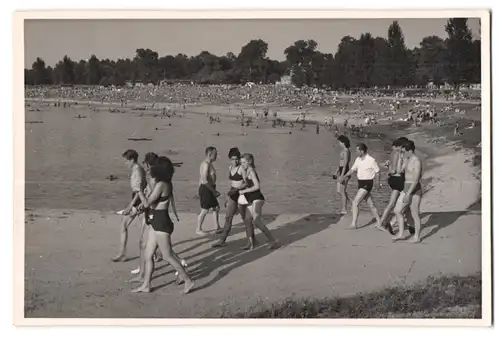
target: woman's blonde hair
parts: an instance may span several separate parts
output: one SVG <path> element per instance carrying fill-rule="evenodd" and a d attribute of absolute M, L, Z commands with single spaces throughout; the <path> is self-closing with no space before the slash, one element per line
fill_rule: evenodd
<path fill-rule="evenodd" d="M 242 155 L 242 158 L 245 158 L 249 163 L 252 168 L 255 168 L 255 164 L 254 157 L 253 155 L 249 153 L 246 153 Z"/>

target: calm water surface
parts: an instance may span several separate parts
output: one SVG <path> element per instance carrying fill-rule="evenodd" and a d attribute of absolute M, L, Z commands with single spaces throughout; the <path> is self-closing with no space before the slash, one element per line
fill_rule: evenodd
<path fill-rule="evenodd" d="M 38 112 L 26 111 L 26 121 L 44 121 L 39 124 L 26 124 L 26 208 L 59 208 L 105 210 L 118 210 L 124 208 L 130 200 L 129 171 L 120 155 L 128 148 L 136 149 L 139 153 L 141 163 L 145 153 L 151 151 L 170 157 L 175 162 L 183 162 L 182 167 L 176 169 L 174 180 L 177 207 L 180 211 L 199 212 L 199 202 L 197 198 L 199 166 L 204 157 L 205 146 L 214 145 L 219 151 L 219 157 L 215 165 L 218 175 L 218 190 L 224 195 L 229 186 L 227 153 L 230 147 L 237 146 L 243 152 L 250 152 L 254 154 L 259 175 L 263 185 L 262 190 L 267 200 L 265 212 L 278 214 L 284 212 L 303 213 L 330 213 L 340 208 L 340 199 L 336 192 L 336 184 L 330 176 L 337 169 L 339 148 L 333 134 L 322 129 L 317 136 L 314 125 L 301 132 L 296 126 L 291 135 L 288 128 L 273 128 L 262 121 L 258 128 L 247 128 L 245 137 L 235 118 L 223 118 L 220 124 L 209 124 L 205 116 L 187 113 L 184 117 L 154 118 L 150 112 L 141 117 L 138 113 L 125 113 L 93 112 L 82 109 L 51 108 L 51 110 Z M 381 163 L 388 159 L 388 146 L 380 140 L 366 140 L 371 154 Z M 382 191 L 374 193 L 375 202 L 381 213 L 390 193 L 386 185 Z M 352 197 L 356 191 L 356 179 L 351 179 L 347 190 Z M 143 138 L 152 138 L 152 141 L 129 141 L 128 137 Z M 105 178 L 111 174 L 120 178 L 112 182 Z M 383 182 L 386 176 L 386 169 L 382 168 Z M 83 119 L 74 118 L 79 114 L 88 117 Z M 221 197 L 219 201 L 222 205 L 225 199 Z"/>

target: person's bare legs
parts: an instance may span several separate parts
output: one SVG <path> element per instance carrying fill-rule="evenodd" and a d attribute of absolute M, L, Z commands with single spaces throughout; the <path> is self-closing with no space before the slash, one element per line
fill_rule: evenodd
<path fill-rule="evenodd" d="M 144 257 L 145 261 L 144 276 L 143 284 L 137 288 L 132 290 L 133 293 L 144 292 L 149 293 L 151 286 L 151 282 L 154 266 L 153 256 L 157 246 L 156 238 L 154 230 L 148 230 L 148 237 L 145 250 Z"/>
<path fill-rule="evenodd" d="M 246 205 L 246 209 L 242 216 L 243 218 L 244 216 L 244 222 L 248 244 L 243 247 L 244 250 L 252 250 L 256 245 L 256 244 L 253 219 L 252 215 L 249 209 L 251 207 Z"/>
<path fill-rule="evenodd" d="M 347 202 L 349 199 L 347 193 L 347 181 L 346 181 L 342 183 L 337 183 L 337 192 L 340 194 L 341 198 L 341 214 L 347 214 Z"/>
<path fill-rule="evenodd" d="M 191 279 L 182 265 L 180 260 L 174 254 L 172 249 L 171 238 L 170 234 L 162 232 L 155 232 L 156 236 L 156 240 L 159 248 L 163 255 L 163 259 L 169 263 L 179 274 L 180 278 L 184 281 L 184 285 L 183 294 L 188 294 L 195 284 Z"/>
<path fill-rule="evenodd" d="M 376 224 L 375 227 L 377 228 L 381 228 L 381 224 L 379 215 L 377 210 L 373 202 L 373 200 L 371 196 L 371 193 L 368 193 L 365 197 L 365 199 L 367 203 L 372 214 L 376 220 Z"/>
<path fill-rule="evenodd" d="M 393 236 L 393 241 L 401 240 L 403 237 L 405 226 L 404 213 L 407 207 L 407 205 L 403 203 L 404 195 L 405 197 L 405 192 L 401 192 L 397 201 L 396 204 L 394 211 L 396 218 L 398 226 L 398 233 Z"/>
<path fill-rule="evenodd" d="M 420 211 L 421 196 L 418 194 L 414 194 L 412 198 L 410 206 L 410 210 L 414 223 L 414 228 L 415 232 L 411 242 L 415 243 L 419 243 L 420 241 L 421 224 Z"/>
<path fill-rule="evenodd" d="M 222 236 L 218 242 L 212 245 L 212 247 L 219 247 L 224 245 L 226 240 L 230 233 L 232 227 L 232 223 L 238 207 L 237 202 L 231 199 L 229 199 L 227 203 L 227 209 L 226 211 L 225 222 Z"/>
<path fill-rule="evenodd" d="M 237 205 L 237 210 L 241 217 L 243 223 L 244 223 L 246 214 L 247 213 L 247 209 L 246 206 L 242 205 L 237 204 L 239 205 Z"/>
<path fill-rule="evenodd" d="M 395 206 L 399 196 L 400 192 L 396 190 L 393 190 L 388 204 L 384 210 L 384 211 L 380 219 L 380 224 L 383 228 L 385 222 L 389 216 L 389 215 L 393 210 Z"/>
<path fill-rule="evenodd" d="M 159 262 L 159 261 L 163 260 L 161 253 L 162 252 L 157 249 L 155 252 L 154 256 L 154 260 L 155 262 Z"/>
<path fill-rule="evenodd" d="M 222 232 L 222 228 L 220 227 L 219 218 L 220 208 L 218 205 L 217 207 L 213 209 L 214 221 L 216 225 L 216 233 L 218 234 Z"/>
<path fill-rule="evenodd" d="M 392 230 L 396 229 L 398 227 L 397 220 L 395 213 L 393 215 L 392 213 L 391 221 L 390 219 L 389 224 L 392 228 Z M 403 212 L 404 223 L 407 224 L 408 220 L 408 212 L 409 212 L 408 208 L 405 208 L 405 210 Z M 394 209 L 393 210 L 394 212 Z"/>
<path fill-rule="evenodd" d="M 136 270 L 131 271 L 132 274 L 138 274 L 138 276 L 132 279 L 130 282 L 142 282 L 144 277 L 145 261 L 145 250 L 148 238 L 150 228 L 149 227 L 145 222 L 145 218 L 144 216 L 144 221 L 142 221 L 141 231 L 139 243 L 140 254 L 139 257 L 140 261 L 139 266 Z"/>
<path fill-rule="evenodd" d="M 364 200 L 366 195 L 368 194 L 367 190 L 363 189 L 359 189 L 352 203 L 352 222 L 350 228 L 352 229 L 356 229 L 357 227 L 357 222 L 359 214 L 359 204 L 360 204 L 362 200 Z"/>
<path fill-rule="evenodd" d="M 175 253 L 172 249 L 172 255 L 182 266 L 182 267 L 186 268 L 188 265 L 186 261 L 186 260 L 180 258 L 177 253 Z M 181 284 L 185 281 L 180 277 L 180 275 L 178 271 L 177 272 L 176 270 L 175 275 L 177 278 L 177 284 Z M 170 243 L 171 241 L 171 235 L 170 237 Z M 163 258 L 162 259 L 163 261 Z"/>
<path fill-rule="evenodd" d="M 269 249 L 273 249 L 278 247 L 277 243 L 269 230 L 263 222 L 262 215 L 262 209 L 264 204 L 264 200 L 255 200 L 252 205 L 249 209 L 252 217 L 253 223 L 256 227 L 260 229 L 262 233 L 266 236 L 269 245 Z"/>
<path fill-rule="evenodd" d="M 120 224 L 120 250 L 119 254 L 112 259 L 113 262 L 123 262 L 125 259 L 126 253 L 126 249 L 128 238 L 128 228 L 135 218 L 137 216 L 133 215 L 127 215 L 122 217 L 122 220 Z"/>
<path fill-rule="evenodd" d="M 202 226 L 206 216 L 207 215 L 209 210 L 205 209 L 201 209 L 200 213 L 198 217 L 198 220 L 196 234 L 199 235 L 206 235 L 207 233 L 207 232 L 202 230 Z"/>

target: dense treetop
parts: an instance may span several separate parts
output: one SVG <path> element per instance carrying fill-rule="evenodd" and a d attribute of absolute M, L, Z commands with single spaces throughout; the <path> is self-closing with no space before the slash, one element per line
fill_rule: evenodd
<path fill-rule="evenodd" d="M 53 67 L 47 66 L 41 58 L 37 58 L 30 69 L 25 69 L 25 84 L 30 85 L 57 84 L 114 85 L 121 86 L 127 82 L 158 83 L 163 80 L 180 81 L 182 80 L 208 84 L 276 83 L 284 75 L 291 75 L 292 81 L 297 86 L 304 85 L 331 88 L 356 88 L 392 85 L 393 86 L 424 85 L 432 81 L 438 85 L 446 82 L 456 85 L 481 82 L 481 40 L 473 40 L 466 18 L 453 18 L 448 20 L 445 27 L 448 37 L 444 40 L 437 36 L 424 37 L 419 46 L 411 50 L 406 47 L 403 32 L 396 20 L 388 28 L 387 38 L 374 37 L 369 33 L 364 33 L 358 38 L 347 36 L 342 38 L 334 55 L 317 50 L 318 43 L 313 40 L 299 40 L 284 50 L 285 61 L 280 62 L 267 57 L 268 44 L 261 39 L 252 40 L 242 47 L 238 56 L 228 52 L 225 56 L 214 55 L 207 51 L 202 51 L 199 55 L 190 57 L 183 54 L 160 56 L 154 50 L 141 48 L 136 50 L 134 59 L 120 59 L 116 60 L 100 59 L 93 55 L 87 60 L 73 61 L 67 55 Z"/>

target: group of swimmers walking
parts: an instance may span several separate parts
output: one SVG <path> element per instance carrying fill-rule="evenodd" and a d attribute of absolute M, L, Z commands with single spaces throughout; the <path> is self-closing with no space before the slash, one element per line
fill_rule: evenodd
<path fill-rule="evenodd" d="M 123 216 L 120 227 L 120 252 L 111 260 L 115 262 L 126 262 L 126 249 L 128 238 L 128 228 L 137 216 L 141 218 L 141 232 L 139 241 L 140 255 L 140 267 L 130 272 L 138 275 L 130 281 L 143 283 L 131 292 L 151 292 L 151 279 L 154 268 L 154 263 L 161 259 L 167 261 L 176 270 L 177 284 L 185 283 L 182 293 L 187 294 L 192 290 L 195 284 L 186 271 L 187 263 L 172 250 L 171 236 L 174 230 L 174 225 L 169 214 L 170 204 L 174 215 L 179 222 L 179 217 L 176 210 L 172 178 L 175 170 L 174 165 L 169 158 L 150 152 L 145 155 L 143 166 L 139 164 L 137 151 L 130 149 L 121 154 L 131 172 L 130 181 L 132 192 L 132 200 L 126 208 L 118 213 Z M 200 166 L 199 195 L 201 210 L 198 219 L 196 235 L 208 235 L 202 228 L 205 218 L 209 211 L 213 211 L 218 234 L 222 234 L 221 239 L 212 247 L 220 247 L 225 245 L 226 240 L 230 233 L 234 216 L 239 212 L 245 225 L 248 241 L 243 250 L 253 250 L 257 244 L 254 232 L 254 226 L 260 229 L 268 240 L 268 249 L 277 249 L 278 244 L 262 220 L 262 210 L 265 200 L 260 188 L 260 182 L 256 169 L 254 157 L 250 152 L 241 155 L 238 148 L 231 148 L 229 152 L 230 165 L 229 174 L 231 185 L 228 196 L 225 224 L 222 229 L 219 224 L 219 214 L 220 208 L 217 198 L 221 195 L 216 189 L 217 174 L 213 164 L 217 158 L 217 148 L 207 147 L 205 153 L 205 157 Z"/>
<path fill-rule="evenodd" d="M 131 171 L 130 180 L 132 192 L 132 199 L 127 208 L 120 212 L 123 216 L 120 228 L 120 252 L 112 261 L 125 261 L 128 232 L 128 228 L 136 217 L 141 217 L 140 254 L 140 267 L 131 272 L 138 275 L 130 281 L 143 283 L 131 292 L 149 292 L 151 288 L 151 279 L 155 262 L 162 259 L 170 263 L 176 271 L 178 285 L 184 283 L 183 294 L 189 293 L 195 285 L 186 271 L 187 263 L 173 251 L 171 242 L 174 226 L 169 214 L 170 204 L 175 218 L 179 221 L 176 208 L 172 180 L 175 166 L 169 158 L 151 152 L 146 154 L 143 162 L 144 167 L 138 163 L 138 153 L 134 150 L 127 150 L 122 155 Z M 356 172 L 358 184 L 358 190 L 352 202 L 352 222 L 349 228 L 357 229 L 360 202 L 365 201 L 376 221 L 375 228 L 392 233 L 394 241 L 402 240 L 405 229 L 406 211 L 410 211 L 414 224 L 408 228 L 413 237 L 411 242 L 420 242 L 420 214 L 422 165 L 420 160 L 415 154 L 415 143 L 404 137 L 399 138 L 393 142 L 390 158 L 386 163 L 388 170 L 388 183 L 392 191 L 389 203 L 380 217 L 372 199 L 372 190 L 382 187 L 379 164 L 368 152 L 367 146 L 362 142 L 356 146 L 357 157 L 351 167 L 350 141 L 347 136 L 341 135 L 337 139 L 341 149 L 339 166 L 333 178 L 337 180 L 337 191 L 341 197 L 341 215 L 347 214 L 347 202 L 350 200 L 346 190 L 351 176 Z M 220 228 L 219 219 L 220 206 L 218 200 L 221 193 L 217 191 L 217 174 L 213 164 L 217 159 L 217 148 L 210 146 L 205 149 L 205 157 L 200 166 L 199 187 L 198 191 L 201 211 L 198 216 L 196 234 L 205 236 L 209 233 L 203 230 L 203 224 L 208 213 L 212 210 L 217 233 L 221 235 L 219 239 L 212 247 L 221 247 L 226 245 L 226 241 L 231 231 L 234 216 L 239 213 L 244 223 L 248 242 L 242 249 L 252 251 L 258 244 L 255 238 L 254 227 L 260 229 L 267 239 L 269 249 L 274 249 L 280 246 L 262 220 L 262 213 L 265 200 L 256 168 L 254 156 L 249 153 L 241 154 L 237 147 L 230 148 L 228 155 L 230 163 L 228 170 L 230 185 L 225 205 L 226 213 L 224 226 Z M 395 215 L 387 222 L 392 211 Z"/>
<path fill-rule="evenodd" d="M 356 230 L 359 212 L 359 204 L 365 200 L 376 221 L 375 228 L 390 232 L 393 236 L 394 241 L 402 240 L 405 228 L 406 211 L 410 211 L 415 226 L 407 226 L 413 236 L 410 242 L 419 243 L 420 239 L 421 220 L 420 215 L 420 205 L 423 191 L 421 183 L 422 171 L 422 162 L 415 154 L 415 146 L 414 142 L 405 137 L 401 137 L 393 142 L 390 158 L 386 163 L 388 170 L 388 184 L 392 190 L 390 200 L 381 217 L 380 217 L 372 199 L 372 189 L 382 187 L 379 166 L 374 158 L 368 154 L 368 149 L 365 143 L 358 144 L 356 148 L 357 156 L 352 166 L 348 168 L 351 160 L 350 141 L 345 135 L 338 136 L 338 142 L 342 148 L 340 156 L 339 167 L 333 178 L 337 180 L 337 191 L 341 196 L 341 214 L 347 214 L 347 203 L 349 199 L 346 190 L 351 176 L 356 172 L 358 181 L 358 190 L 352 202 L 352 222 L 349 228 Z M 391 212 L 395 213 L 388 223 L 387 221 Z"/>

